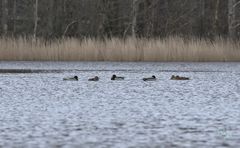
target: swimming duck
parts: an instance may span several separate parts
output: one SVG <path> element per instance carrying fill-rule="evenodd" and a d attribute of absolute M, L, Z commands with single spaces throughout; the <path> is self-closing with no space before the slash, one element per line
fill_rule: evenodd
<path fill-rule="evenodd" d="M 114 74 L 113 76 L 112 74 L 111 80 L 124 80 L 124 77 L 119 77 Z"/>
<path fill-rule="evenodd" d="M 88 81 L 99 81 L 99 77 L 97 76 L 96 76 L 93 78 L 88 79 Z"/>
<path fill-rule="evenodd" d="M 153 75 L 152 77 L 147 78 L 143 78 L 143 81 L 155 81 L 156 79 L 157 78 Z"/>
<path fill-rule="evenodd" d="M 78 81 L 78 76 L 74 76 L 74 77 L 63 78 L 64 81 Z"/>
<path fill-rule="evenodd" d="M 190 78 L 186 77 L 181 77 L 177 75 L 178 76 L 172 75 L 171 80 L 190 80 Z"/>

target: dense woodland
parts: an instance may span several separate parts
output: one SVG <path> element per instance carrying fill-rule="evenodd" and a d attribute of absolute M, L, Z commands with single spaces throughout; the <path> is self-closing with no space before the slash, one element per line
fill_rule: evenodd
<path fill-rule="evenodd" d="M 129 36 L 140 37 L 161 37 L 174 36 L 174 35 L 186 37 L 192 36 L 202 38 L 212 38 L 220 36 L 226 38 L 238 39 L 240 36 L 240 0 L 0 0 L 0 18 L 1 23 L 0 32 L 1 36 L 8 36 L 12 37 L 25 36 L 42 37 L 46 39 L 64 37 L 76 37 L 80 38 L 91 37 L 103 38 L 108 37 L 117 37 L 124 38 Z"/>

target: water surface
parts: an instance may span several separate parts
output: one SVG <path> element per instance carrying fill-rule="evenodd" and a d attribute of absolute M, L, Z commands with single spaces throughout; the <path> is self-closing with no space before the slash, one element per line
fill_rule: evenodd
<path fill-rule="evenodd" d="M 0 147 L 68 147 L 72 148 L 83 147 L 195 147 L 240 147 L 240 83 L 240 63 L 112 63 L 102 62 L 98 63 L 92 62 L 0 62 L 0 69 L 22 69 L 41 70 L 40 72 L 26 73 L 0 73 Z M 191 81 L 175 81 L 169 80 L 172 75 L 178 75 L 190 77 Z M 69 76 L 78 75 L 80 80 L 76 82 L 61 81 L 63 77 Z M 140 79 L 152 75 L 156 75 L 158 80 L 154 82 L 144 82 Z M 111 81 L 110 78 L 113 73 L 127 78 L 123 81 Z M 100 77 L 100 82 L 88 82 L 87 79 L 96 75 Z"/>

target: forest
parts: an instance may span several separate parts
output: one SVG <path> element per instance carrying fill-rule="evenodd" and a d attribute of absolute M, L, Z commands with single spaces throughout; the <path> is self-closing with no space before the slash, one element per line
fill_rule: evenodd
<path fill-rule="evenodd" d="M 63 60 L 92 61 L 240 61 L 240 44 L 238 41 L 240 37 L 240 0 L 0 0 L 0 60 L 50 60 L 59 61 Z"/>
<path fill-rule="evenodd" d="M 29 36 L 27 35 L 46 38 L 58 38 L 63 36 L 80 38 L 91 37 L 118 37 L 123 38 L 128 36 L 145 37 L 149 38 L 153 37 L 184 36 L 193 36 L 201 38 L 228 37 L 236 39 L 240 37 L 240 0 L 0 0 L 0 6 L 1 28 L 0 30 L 1 36 Z"/>

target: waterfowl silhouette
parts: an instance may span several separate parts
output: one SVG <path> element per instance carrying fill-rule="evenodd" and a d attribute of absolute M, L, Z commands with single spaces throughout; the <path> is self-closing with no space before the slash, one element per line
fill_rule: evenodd
<path fill-rule="evenodd" d="M 96 76 L 93 78 L 88 79 L 88 81 L 99 81 L 99 77 L 97 76 Z"/>
<path fill-rule="evenodd" d="M 73 76 L 75 77 L 71 77 L 63 78 L 64 81 L 78 81 L 78 76 Z"/>
<path fill-rule="evenodd" d="M 156 79 L 157 78 L 153 75 L 152 77 L 147 78 L 143 78 L 143 81 L 155 81 Z"/>
<path fill-rule="evenodd" d="M 186 77 L 181 77 L 177 75 L 178 76 L 172 75 L 171 80 L 190 80 L 190 78 Z"/>
<path fill-rule="evenodd" d="M 124 77 L 119 77 L 114 74 L 113 76 L 112 74 L 111 80 L 124 80 Z"/>

